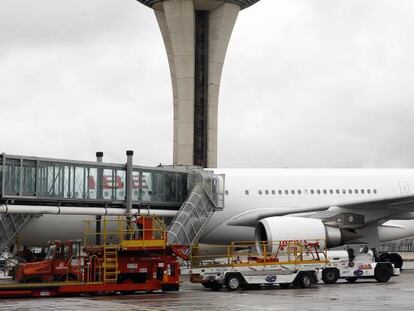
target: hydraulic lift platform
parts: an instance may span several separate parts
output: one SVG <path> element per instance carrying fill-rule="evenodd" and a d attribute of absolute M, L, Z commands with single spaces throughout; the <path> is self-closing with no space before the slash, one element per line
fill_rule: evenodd
<path fill-rule="evenodd" d="M 50 246 L 49 255 L 41 262 L 22 263 L 18 268 L 16 276 L 16 283 L 0 284 L 0 298 L 41 297 L 50 297 L 98 294 L 131 293 L 138 291 L 150 292 L 159 290 L 166 291 L 178 291 L 180 278 L 178 257 L 176 249 L 180 249 L 177 245 L 171 246 L 167 244 L 167 233 L 165 225 L 156 216 L 138 216 L 133 221 L 124 217 L 114 221 L 103 219 L 103 231 L 98 233 L 88 230 L 92 225 L 91 221 L 84 221 L 84 238 L 83 251 L 79 253 L 70 252 L 68 243 L 55 243 Z M 67 281 L 63 282 L 42 282 L 42 280 L 57 279 L 62 280 L 63 275 Z M 113 231 L 114 226 L 109 223 L 114 222 L 118 226 L 118 230 Z M 89 243 L 98 239 L 101 243 Z M 50 267 L 45 269 L 35 269 L 38 267 Z M 63 255 L 68 250 L 68 256 Z"/>

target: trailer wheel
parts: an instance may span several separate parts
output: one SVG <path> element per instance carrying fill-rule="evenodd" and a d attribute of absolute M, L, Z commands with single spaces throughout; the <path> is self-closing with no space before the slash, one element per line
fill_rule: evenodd
<path fill-rule="evenodd" d="M 399 254 L 395 253 L 390 253 L 388 256 L 389 262 L 393 264 L 395 268 L 399 268 L 402 269 L 403 264 L 403 260 L 401 256 Z"/>
<path fill-rule="evenodd" d="M 162 290 L 163 292 L 168 291 L 179 291 L 179 284 L 167 284 L 169 285 L 164 285 L 162 286 Z"/>
<path fill-rule="evenodd" d="M 325 284 L 332 284 L 336 283 L 339 277 L 339 273 L 338 269 L 334 268 L 327 268 L 322 271 L 322 279 Z"/>
<path fill-rule="evenodd" d="M 212 282 L 210 286 L 210 287 L 213 291 L 217 291 L 221 290 L 221 289 L 223 286 L 224 285 L 218 282 Z"/>
<path fill-rule="evenodd" d="M 311 287 L 312 284 L 311 277 L 308 273 L 302 273 L 299 277 L 299 283 L 302 288 L 307 288 Z"/>
<path fill-rule="evenodd" d="M 392 275 L 392 268 L 391 264 L 387 263 L 378 263 L 375 268 L 374 275 L 375 279 L 379 282 L 388 282 Z"/>
<path fill-rule="evenodd" d="M 355 277 L 348 277 L 344 279 L 346 280 L 346 281 L 350 283 L 353 283 L 359 278 Z"/>
<path fill-rule="evenodd" d="M 289 283 L 280 283 L 279 286 L 283 289 L 288 289 L 289 288 L 291 284 Z"/>
<path fill-rule="evenodd" d="M 64 282 L 68 281 L 69 282 L 73 282 L 77 281 L 77 277 L 73 274 L 69 274 L 67 275 L 63 275 L 61 276 L 59 281 Z"/>
<path fill-rule="evenodd" d="M 236 291 L 240 289 L 242 284 L 240 277 L 236 274 L 232 274 L 227 277 L 225 282 L 226 288 L 230 291 Z"/>
<path fill-rule="evenodd" d="M 202 282 L 201 284 L 203 287 L 209 289 L 207 288 L 211 288 L 211 286 L 210 282 Z"/>

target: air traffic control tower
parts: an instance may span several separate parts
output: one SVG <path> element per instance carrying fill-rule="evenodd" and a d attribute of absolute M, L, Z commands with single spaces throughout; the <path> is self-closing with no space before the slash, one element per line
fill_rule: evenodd
<path fill-rule="evenodd" d="M 197 165 L 204 167 L 217 167 L 217 131 L 219 90 L 224 59 L 233 28 L 240 10 L 246 8 L 260 0 L 137 0 L 154 9 L 167 52 L 173 89 L 174 119 L 174 164 Z"/>

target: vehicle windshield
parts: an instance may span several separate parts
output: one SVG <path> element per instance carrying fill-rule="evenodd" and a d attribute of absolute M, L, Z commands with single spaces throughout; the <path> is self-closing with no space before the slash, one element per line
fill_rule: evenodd
<path fill-rule="evenodd" d="M 56 245 L 52 245 L 48 247 L 46 254 L 45 259 L 51 259 L 53 258 L 53 254 L 56 247 L 54 246 Z"/>

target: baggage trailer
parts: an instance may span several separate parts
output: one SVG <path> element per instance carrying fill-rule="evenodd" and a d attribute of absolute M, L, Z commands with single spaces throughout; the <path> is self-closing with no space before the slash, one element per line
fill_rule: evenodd
<path fill-rule="evenodd" d="M 167 246 L 167 233 L 164 223 L 154 216 L 139 216 L 133 221 L 121 216 L 116 220 L 103 219 L 103 232 L 97 232 L 90 230 L 92 223 L 96 227 L 93 221 L 84 222 L 84 239 L 81 251 L 72 251 L 80 244 L 70 241 L 63 243 L 56 241 L 50 244 L 49 255 L 42 261 L 30 263 L 23 263 L 18 267 L 17 278 L 19 282 L 0 285 L 0 297 L 6 298 L 23 297 L 52 297 L 74 295 L 116 293 L 131 293 L 137 291 L 143 291 L 150 292 L 159 290 L 166 291 L 178 291 L 180 277 L 179 264 L 175 249 L 181 250 L 179 246 Z"/>
<path fill-rule="evenodd" d="M 388 282 L 392 276 L 396 276 L 400 274 L 400 268 L 395 268 L 393 264 L 389 262 L 376 262 L 375 256 L 373 254 L 368 248 L 365 247 L 360 249 L 359 253 L 356 256 L 353 249 L 333 251 L 328 251 L 327 254 L 329 262 L 320 272 L 322 281 L 327 284 L 335 284 L 339 278 L 344 279 L 349 282 L 354 282 L 358 279 L 374 279 L 378 282 Z"/>
<path fill-rule="evenodd" d="M 292 285 L 299 286 L 303 288 L 307 288 L 318 282 L 318 271 L 324 267 L 327 263 L 326 252 L 320 252 L 320 246 L 325 244 L 318 241 L 279 241 L 275 242 L 235 242 L 226 247 L 227 256 L 196 256 L 192 255 L 190 260 L 191 264 L 190 277 L 191 282 L 196 283 L 200 283 L 205 287 L 214 290 L 220 290 L 224 285 L 228 290 L 233 291 L 253 285 L 258 286 L 273 286 L 278 285 L 282 288 L 288 288 Z"/>

